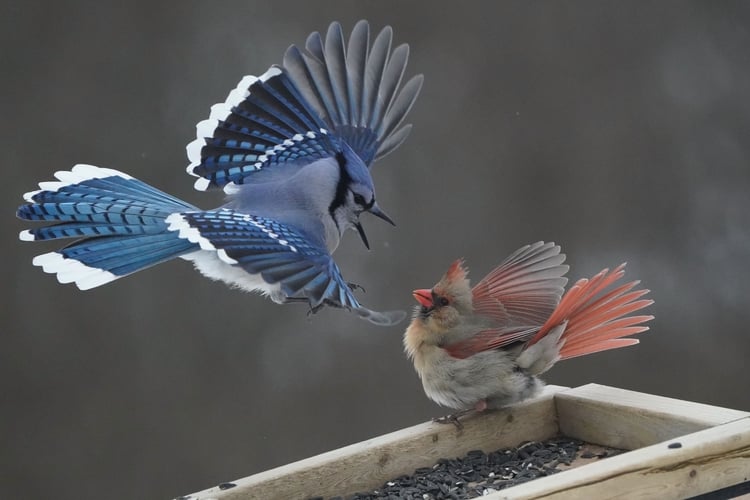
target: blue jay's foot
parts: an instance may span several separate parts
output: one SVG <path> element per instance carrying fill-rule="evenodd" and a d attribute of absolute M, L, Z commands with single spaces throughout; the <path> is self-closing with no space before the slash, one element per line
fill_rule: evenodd
<path fill-rule="evenodd" d="M 305 297 L 284 297 L 280 303 L 286 304 L 297 303 L 304 303 L 308 305 L 309 309 L 307 313 L 308 316 L 315 314 L 321 310 L 325 305 L 334 305 L 332 304 L 325 304 L 325 301 L 316 306 L 312 306 L 309 299 Z"/>
<path fill-rule="evenodd" d="M 360 290 L 364 293 L 366 293 L 366 289 L 362 286 L 358 284 L 350 282 L 347 282 L 347 284 L 350 290 L 353 291 Z"/>
<path fill-rule="evenodd" d="M 339 309 L 343 309 L 345 307 L 340 304 L 333 301 L 327 300 L 329 299 L 324 299 L 321 303 L 316 306 L 312 306 L 308 301 L 310 308 L 308 312 L 308 316 L 313 315 L 320 311 L 323 307 L 327 306 Z M 306 298 L 301 300 L 307 300 Z"/>

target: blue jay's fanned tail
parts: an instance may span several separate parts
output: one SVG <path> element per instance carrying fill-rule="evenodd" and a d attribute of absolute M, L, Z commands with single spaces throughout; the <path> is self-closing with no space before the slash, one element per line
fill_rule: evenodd
<path fill-rule="evenodd" d="M 179 200 L 121 172 L 88 165 L 77 165 L 70 171 L 56 172 L 57 181 L 40 183 L 41 190 L 27 193 L 24 197 L 28 203 L 18 208 L 17 216 L 26 220 L 51 222 L 55 224 L 23 231 L 19 238 L 26 241 L 66 238 L 78 238 L 74 243 L 58 251 L 37 256 L 32 263 L 55 275 L 61 283 L 75 282 L 80 289 L 91 289 L 137 271 L 195 250 L 199 247 L 170 231 L 165 220 L 172 213 L 187 210 L 195 210 L 193 206 Z"/>
<path fill-rule="evenodd" d="M 282 66 L 275 66 L 259 77 L 245 76 L 224 102 L 213 106 L 208 120 L 200 122 L 197 127 L 197 139 L 187 146 L 189 161 L 188 172 L 201 178 L 194 184 L 198 190 L 250 182 L 262 182 L 266 175 L 292 175 L 300 165 L 322 158 L 335 156 L 342 151 L 345 142 L 367 166 L 396 148 L 407 138 L 411 125 L 402 125 L 421 88 L 423 77 L 418 75 L 401 85 L 408 58 L 409 48 L 404 44 L 391 51 L 392 30 L 387 26 L 376 37 L 371 47 L 369 23 L 361 20 L 352 30 L 347 48 L 340 24 L 332 22 L 324 40 L 317 31 L 309 36 L 303 50 L 293 45 L 286 52 Z"/>

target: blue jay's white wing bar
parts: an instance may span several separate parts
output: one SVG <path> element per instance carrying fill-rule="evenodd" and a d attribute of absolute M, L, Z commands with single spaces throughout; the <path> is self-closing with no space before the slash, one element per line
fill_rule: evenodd
<path fill-rule="evenodd" d="M 226 209 L 212 211 L 175 214 L 169 218 L 170 230 L 177 231 L 180 236 L 200 245 L 202 249 L 221 251 L 225 263 L 240 265 L 248 274 L 261 275 L 268 284 L 279 283 L 284 296 L 274 298 L 282 302 L 291 297 L 309 297 L 311 306 L 316 307 L 326 300 L 347 308 L 356 308 L 360 307 L 330 256 L 324 248 L 314 244 L 300 232 L 263 217 L 258 217 Z"/>
<path fill-rule="evenodd" d="M 352 31 L 347 51 L 341 26 L 337 23 L 331 23 L 324 41 L 317 31 L 308 36 L 304 50 L 292 45 L 285 53 L 282 66 L 275 66 L 259 77 L 245 76 L 224 102 L 213 106 L 208 120 L 201 121 L 197 127 L 197 139 L 186 146 L 189 160 L 188 172 L 201 178 L 195 184 L 196 189 L 266 181 L 267 176 L 259 173 L 283 168 L 283 173 L 275 172 L 274 176 L 293 175 L 302 158 L 307 163 L 321 158 L 334 156 L 342 151 L 341 141 L 346 142 L 366 165 L 390 152 L 403 142 L 410 130 L 409 126 L 399 127 L 416 99 L 423 80 L 421 75 L 414 77 L 399 90 L 408 58 L 408 46 L 403 44 L 390 53 L 392 32 L 388 26 L 377 36 L 370 53 L 369 48 L 369 24 L 361 20 Z"/>
<path fill-rule="evenodd" d="M 229 184 L 242 184 L 249 181 L 249 176 L 276 166 L 284 166 L 284 170 L 274 174 L 290 176 L 294 174 L 301 160 L 309 162 L 332 155 L 338 149 L 326 135 L 325 124 L 317 118 L 314 111 L 305 103 L 280 67 L 273 67 L 260 77 L 246 76 L 228 96 L 226 102 L 213 105 L 209 119 L 197 124 L 197 139 L 186 147 L 190 163 L 187 170 L 193 175 L 203 177 L 196 182 L 195 189 L 204 190 L 211 186 L 225 186 Z"/>

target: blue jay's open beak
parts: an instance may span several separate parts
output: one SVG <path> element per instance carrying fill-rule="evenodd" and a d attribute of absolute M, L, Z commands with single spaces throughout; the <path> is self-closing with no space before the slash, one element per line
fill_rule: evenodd
<path fill-rule="evenodd" d="M 373 204 L 368 210 L 369 212 L 394 226 L 396 225 L 391 218 L 384 212 L 379 207 L 375 201 Z M 370 248 L 369 243 L 363 227 L 361 223 L 357 222 L 358 223 L 354 224 L 365 246 L 369 250 Z"/>
<path fill-rule="evenodd" d="M 369 210 L 369 212 L 387 222 L 394 226 L 396 225 L 391 218 L 378 206 L 375 201 L 372 206 Z"/>
<path fill-rule="evenodd" d="M 393 226 L 397 224 L 381 210 L 377 203 L 373 202 L 372 206 L 366 211 L 370 212 L 373 216 L 379 217 Z M 367 240 L 367 236 L 365 233 L 365 228 L 362 227 L 362 223 L 358 221 L 354 226 L 359 233 L 359 237 L 362 238 L 362 242 L 369 251 L 370 248 L 370 244 Z"/>
<path fill-rule="evenodd" d="M 369 243 L 366 235 L 364 231 L 363 227 L 360 222 L 358 222 L 354 224 L 354 225 L 358 231 L 359 234 L 363 242 L 363 243 L 368 250 L 370 249 Z"/>

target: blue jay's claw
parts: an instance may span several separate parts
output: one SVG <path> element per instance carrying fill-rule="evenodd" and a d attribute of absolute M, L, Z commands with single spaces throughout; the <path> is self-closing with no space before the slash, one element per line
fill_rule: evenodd
<path fill-rule="evenodd" d="M 350 282 L 347 282 L 347 284 L 351 291 L 361 290 L 362 292 L 366 293 L 366 289 L 362 286 L 358 284 Z"/>
<path fill-rule="evenodd" d="M 376 201 L 369 210 L 369 212 L 387 222 L 394 226 L 396 226 L 395 222 L 378 206 Z"/>

